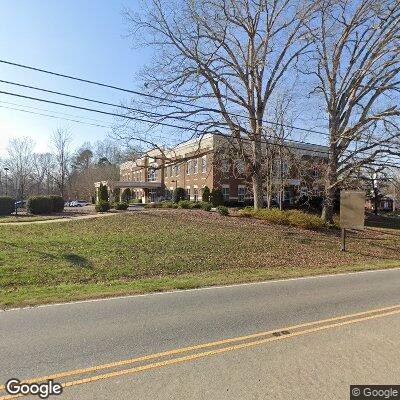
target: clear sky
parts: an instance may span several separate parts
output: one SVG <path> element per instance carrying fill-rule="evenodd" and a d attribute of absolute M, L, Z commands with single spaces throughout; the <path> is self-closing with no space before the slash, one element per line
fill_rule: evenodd
<path fill-rule="evenodd" d="M 130 38 L 126 38 L 126 28 L 121 13 L 124 6 L 132 8 L 138 7 L 138 1 L 101 0 L 0 0 L 0 59 L 35 66 L 40 68 L 133 89 L 141 88 L 135 81 L 135 75 L 152 56 L 148 49 L 132 49 Z M 78 116 L 81 120 L 85 117 L 100 120 L 100 124 L 110 125 L 113 121 L 113 117 L 31 101 L 0 94 L 0 156 L 4 154 L 9 138 L 20 136 L 30 136 L 37 144 L 36 151 L 46 151 L 51 133 L 58 127 L 69 126 L 76 146 L 86 141 L 93 141 L 107 136 L 109 129 L 97 127 L 45 117 L 8 109 L 3 107 L 20 108 L 40 113 L 47 112 L 26 107 L 33 107 Z M 40 73 L 0 64 L 0 79 L 27 84 L 115 103 L 124 99 L 124 93 L 47 75 Z M 107 108 L 12 86 L 0 82 L 0 91 L 6 91 L 107 110 Z M 85 120 L 92 123 L 97 121 Z"/>

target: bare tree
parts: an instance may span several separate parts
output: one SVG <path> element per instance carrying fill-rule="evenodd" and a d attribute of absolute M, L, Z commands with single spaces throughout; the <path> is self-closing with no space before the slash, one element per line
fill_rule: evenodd
<path fill-rule="evenodd" d="M 310 25 L 310 33 L 315 41 L 315 54 L 311 61 L 309 73 L 317 77 L 317 83 L 314 92 L 322 95 L 327 116 L 329 131 L 329 161 L 325 178 L 325 198 L 322 216 L 325 221 L 332 222 L 335 193 L 364 165 L 386 163 L 389 155 L 399 155 L 399 151 L 392 146 L 393 140 L 400 136 L 398 121 L 394 118 L 400 116 L 399 101 L 399 82 L 400 60 L 399 45 L 400 23 L 400 2 L 396 0 L 352 0 L 346 1 L 320 0 L 317 21 Z"/>
<path fill-rule="evenodd" d="M 32 178 L 35 182 L 36 190 L 36 194 L 47 193 L 45 194 L 50 194 L 51 177 L 51 173 L 54 167 L 54 159 L 51 153 L 33 153 L 32 164 L 33 176 Z"/>
<path fill-rule="evenodd" d="M 22 138 L 17 138 L 10 140 L 7 149 L 7 154 L 8 156 L 5 162 L 6 167 L 8 167 L 10 175 L 14 181 L 15 195 L 18 199 L 24 199 L 31 181 L 32 171 L 33 151 L 34 143 L 29 137 L 24 137 Z"/>
<path fill-rule="evenodd" d="M 55 169 L 53 177 L 58 188 L 61 196 L 64 197 L 65 193 L 67 177 L 68 177 L 69 169 L 68 169 L 70 158 L 70 154 L 69 147 L 72 139 L 68 129 L 64 128 L 58 128 L 53 133 L 51 142 L 54 149 L 55 161 Z"/>
<path fill-rule="evenodd" d="M 305 28 L 305 22 L 309 21 L 313 5 L 303 1 L 285 0 L 191 0 L 173 1 L 149 0 L 144 17 L 126 11 L 127 20 L 136 41 L 139 32 L 143 32 L 141 43 L 154 46 L 160 51 L 154 66 L 144 71 L 145 89 L 159 97 L 148 103 L 149 115 L 159 122 L 179 120 L 199 135 L 210 132 L 226 135 L 231 139 L 231 145 L 236 147 L 238 154 L 242 154 L 251 178 L 255 208 L 263 207 L 262 144 L 265 116 L 268 111 L 269 101 L 290 69 L 311 46 L 310 37 Z M 242 150 L 250 140 L 251 153 Z M 154 115 L 154 111 L 165 112 L 158 118 Z"/>

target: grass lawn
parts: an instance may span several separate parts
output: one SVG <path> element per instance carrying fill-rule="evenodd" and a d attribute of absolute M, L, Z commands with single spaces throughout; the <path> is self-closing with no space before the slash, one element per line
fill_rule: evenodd
<path fill-rule="evenodd" d="M 106 219 L 102 218 L 41 225 L 8 226 L 4 224 L 0 229 L 0 308 L 145 292 L 199 287 L 209 285 L 254 281 L 310 275 L 400 266 L 400 231 L 386 229 L 368 230 L 362 233 L 349 234 L 348 252 L 341 254 L 338 231 L 316 232 L 287 227 L 267 225 L 264 221 L 234 217 L 222 217 L 216 214 L 197 210 L 149 210 L 144 212 L 117 214 Z"/>
<path fill-rule="evenodd" d="M 19 222 L 30 222 L 61 218 L 60 217 L 60 216 L 37 215 L 23 214 L 21 215 L 14 215 L 0 216 L 0 224 L 2 223 Z"/>

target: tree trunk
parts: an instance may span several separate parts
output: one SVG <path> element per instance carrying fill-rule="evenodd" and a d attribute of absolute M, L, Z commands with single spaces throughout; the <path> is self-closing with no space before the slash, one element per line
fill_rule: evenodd
<path fill-rule="evenodd" d="M 262 136 L 258 135 L 257 136 L 252 144 L 253 156 L 253 172 L 252 179 L 254 202 L 254 209 L 263 208 L 264 204 L 263 195 L 263 179 L 261 167 L 262 160 L 261 137 Z"/>
<path fill-rule="evenodd" d="M 258 209 L 263 208 L 264 204 L 263 198 L 263 194 L 262 181 L 263 183 L 262 177 L 260 171 L 258 173 L 254 173 L 252 177 L 253 192 L 254 200 L 254 209 Z"/>
<path fill-rule="evenodd" d="M 327 169 L 326 177 L 325 182 L 325 189 L 323 207 L 321 218 L 326 223 L 333 223 L 334 206 L 334 202 L 335 198 L 336 188 L 335 183 L 337 182 L 338 160 L 334 153 L 329 159 L 329 163 Z"/>

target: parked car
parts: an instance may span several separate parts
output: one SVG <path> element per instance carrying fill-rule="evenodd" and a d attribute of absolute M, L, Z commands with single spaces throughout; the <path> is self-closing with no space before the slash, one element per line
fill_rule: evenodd
<path fill-rule="evenodd" d="M 24 201 L 16 201 L 15 204 L 15 208 L 21 208 L 25 206 L 26 202 Z"/>
<path fill-rule="evenodd" d="M 77 200 L 69 202 L 69 206 L 72 207 L 81 207 L 89 205 L 89 202 L 88 202 L 84 200 Z"/>

